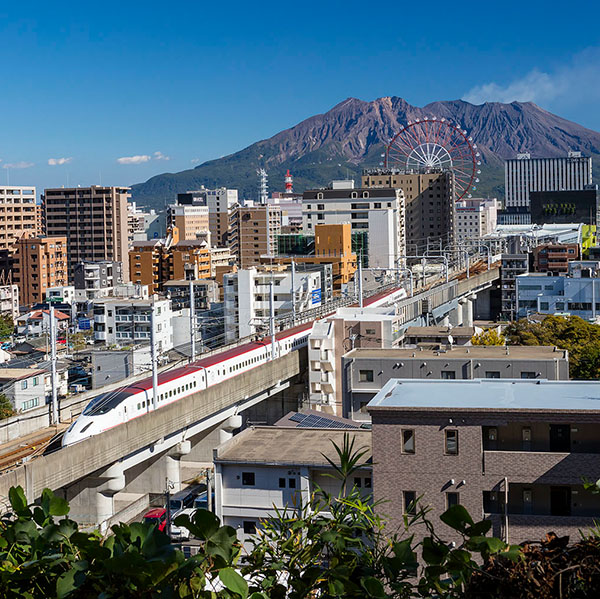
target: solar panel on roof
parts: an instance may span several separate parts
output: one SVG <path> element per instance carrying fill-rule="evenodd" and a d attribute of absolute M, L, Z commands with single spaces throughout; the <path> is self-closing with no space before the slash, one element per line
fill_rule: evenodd
<path fill-rule="evenodd" d="M 358 428 L 358 426 L 347 422 L 343 422 L 327 418 L 327 417 L 310 414 L 294 413 L 290 418 L 290 420 L 298 423 L 298 428 L 324 428 L 335 429 Z"/>

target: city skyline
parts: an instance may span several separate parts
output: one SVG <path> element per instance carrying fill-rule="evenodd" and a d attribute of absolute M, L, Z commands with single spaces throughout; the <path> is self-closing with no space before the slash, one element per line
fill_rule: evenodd
<path fill-rule="evenodd" d="M 447 6 L 435 2 L 427 15 L 418 8 L 404 7 L 398 19 L 382 19 L 374 12 L 371 25 L 361 25 L 360 14 L 366 9 L 358 3 L 332 3 L 299 13 L 270 2 L 258 10 L 241 6 L 172 6 L 168 15 L 156 1 L 145 4 L 143 12 L 137 5 L 104 4 L 102 10 L 79 5 L 52 7 L 34 1 L 25 12 L 16 6 L 3 8 L 1 28 L 5 42 L 5 80 L 18 82 L 12 94 L 3 94 L 5 144 L 0 153 L 0 184 L 35 185 L 39 192 L 45 187 L 94 184 L 131 185 L 159 173 L 180 171 L 233 152 L 328 109 L 349 96 L 367 100 L 395 94 L 420 107 L 432 101 L 462 98 L 472 102 L 528 100 L 592 129 L 600 129 L 600 119 L 593 108 L 599 97 L 599 47 L 592 17 L 583 21 L 578 14 L 551 15 L 538 1 L 523 7 L 522 20 L 489 8 L 443 18 L 439 27 L 431 21 L 447 14 Z M 484 23 L 493 16 L 495 25 L 492 32 Z M 560 39 L 547 33 L 560 27 Z M 588 14 L 598 10 L 591 5 Z"/>

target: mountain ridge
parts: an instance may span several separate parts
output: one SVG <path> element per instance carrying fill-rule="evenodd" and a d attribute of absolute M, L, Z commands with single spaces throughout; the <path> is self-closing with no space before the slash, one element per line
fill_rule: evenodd
<path fill-rule="evenodd" d="M 399 96 L 385 96 L 372 101 L 349 97 L 334 106 L 326 112 L 308 117 L 297 124 L 224 157 L 207 161 L 193 168 L 176 173 L 163 173 L 132 187 L 133 198 L 140 204 L 160 208 L 166 203 L 173 201 L 176 193 L 204 185 L 208 187 L 223 186 L 239 189 L 241 197 L 256 199 L 258 187 L 256 169 L 264 168 L 268 171 L 272 190 L 282 190 L 284 172 L 289 168 L 294 176 L 295 191 L 324 186 L 332 179 L 359 175 L 362 166 L 377 166 L 385 143 L 408 121 L 426 117 L 445 118 L 460 125 L 473 137 L 482 155 L 482 182 L 477 193 L 501 195 L 503 191 L 503 160 L 522 152 L 528 152 L 535 156 L 551 157 L 565 155 L 570 150 L 578 150 L 600 161 L 600 134 L 548 111 L 531 102 L 514 102 L 507 104 L 492 102 L 476 105 L 463 100 L 435 101 L 421 107 L 413 106 Z"/>

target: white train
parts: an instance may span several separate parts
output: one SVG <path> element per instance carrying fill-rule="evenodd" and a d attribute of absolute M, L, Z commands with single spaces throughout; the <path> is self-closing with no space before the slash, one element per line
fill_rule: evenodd
<path fill-rule="evenodd" d="M 259 367 L 271 359 L 271 339 L 268 337 L 260 341 L 251 342 L 210 356 L 181 367 L 159 373 L 157 392 L 158 398 L 157 409 L 252 369 Z M 152 376 L 140 381 L 94 397 L 65 433 L 62 440 L 62 445 L 67 446 L 153 411 L 153 399 Z M 306 345 L 314 320 L 276 334 L 276 356 L 282 356 Z M 391 299 L 397 300 L 407 296 L 404 289 L 395 289 L 374 296 L 365 301 L 365 306 L 376 307 Z"/>

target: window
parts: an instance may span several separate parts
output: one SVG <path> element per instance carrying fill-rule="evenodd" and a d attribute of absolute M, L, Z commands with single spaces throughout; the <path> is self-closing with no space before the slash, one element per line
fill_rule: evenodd
<path fill-rule="evenodd" d="M 500 372 L 498 371 L 486 371 L 485 374 L 485 378 L 500 378 Z"/>
<path fill-rule="evenodd" d="M 244 534 L 255 534 L 256 532 L 256 523 L 253 521 L 243 521 L 243 528 Z"/>
<path fill-rule="evenodd" d="M 535 379 L 536 377 L 536 373 L 531 371 L 523 371 L 522 370 L 520 379 Z"/>
<path fill-rule="evenodd" d="M 458 430 L 445 430 L 445 453 L 448 455 L 458 455 Z"/>
<path fill-rule="evenodd" d="M 457 492 L 447 492 L 446 495 L 446 509 L 450 509 L 449 508 L 459 504 L 459 493 Z"/>
<path fill-rule="evenodd" d="M 416 498 L 416 491 L 403 491 L 403 498 L 404 514 L 416 514 L 416 504 L 415 506 Z"/>
<path fill-rule="evenodd" d="M 441 370 L 441 379 L 450 380 L 452 380 L 456 378 L 456 376 L 455 371 L 447 371 L 443 370 L 442 372 Z"/>
<path fill-rule="evenodd" d="M 321 211 L 324 210 L 324 204 L 318 204 L 317 206 L 317 210 Z"/>
<path fill-rule="evenodd" d="M 549 310 L 549 302 L 540 302 L 540 310 Z"/>
<path fill-rule="evenodd" d="M 38 377 L 34 377 L 33 380 L 33 386 L 37 386 L 39 382 L 39 381 Z"/>
<path fill-rule="evenodd" d="M 354 477 L 354 486 L 357 488 L 361 488 L 362 486 L 362 481 L 360 477 Z"/>
<path fill-rule="evenodd" d="M 279 478 L 279 488 L 285 488 L 286 486 L 286 479 L 284 478 Z"/>
<path fill-rule="evenodd" d="M 373 382 L 374 378 L 373 374 L 373 370 L 360 370 L 359 373 L 359 382 Z"/>
<path fill-rule="evenodd" d="M 245 486 L 254 486 L 255 484 L 255 473 L 253 472 L 242 472 L 242 485 Z"/>
<path fill-rule="evenodd" d="M 371 488 L 372 486 L 372 482 L 371 478 L 368 477 L 364 479 L 364 487 L 367 488 Z"/>
<path fill-rule="evenodd" d="M 294 478 L 289 478 L 288 481 L 288 487 L 291 489 L 295 489 L 296 487 L 296 479 Z"/>
<path fill-rule="evenodd" d="M 365 331 L 367 335 L 374 335 L 375 333 L 375 329 L 366 329 L 366 331 Z"/>
<path fill-rule="evenodd" d="M 22 390 L 26 390 L 28 386 L 28 384 L 27 380 L 25 380 L 21 382 L 21 388 Z"/>
<path fill-rule="evenodd" d="M 402 453 L 409 454 L 415 454 L 415 430 L 402 430 Z"/>

